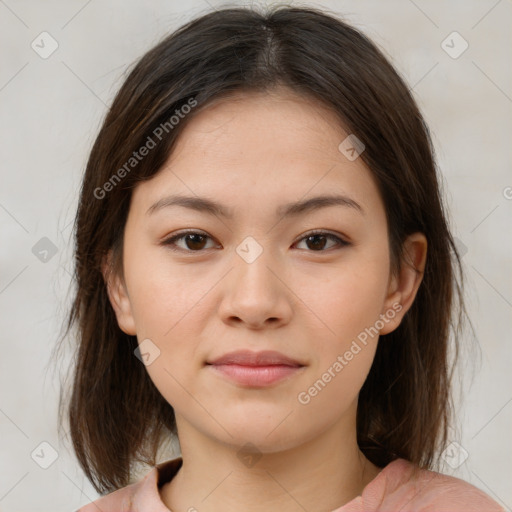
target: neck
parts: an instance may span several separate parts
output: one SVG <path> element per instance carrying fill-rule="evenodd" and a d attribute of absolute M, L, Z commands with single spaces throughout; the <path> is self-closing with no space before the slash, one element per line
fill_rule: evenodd
<path fill-rule="evenodd" d="M 250 512 L 277 510 L 281 512 L 295 512 L 307 510 L 330 512 L 359 496 L 367 484 L 381 471 L 363 456 L 357 445 L 355 429 L 348 436 L 339 424 L 315 438 L 292 449 L 270 453 L 262 453 L 248 449 L 242 453 L 239 446 L 227 446 L 205 436 L 180 419 L 178 425 L 183 464 L 176 476 L 161 488 L 162 501 L 171 511 L 194 510 L 209 512 L 221 510 L 227 512 L 243 510 Z"/>

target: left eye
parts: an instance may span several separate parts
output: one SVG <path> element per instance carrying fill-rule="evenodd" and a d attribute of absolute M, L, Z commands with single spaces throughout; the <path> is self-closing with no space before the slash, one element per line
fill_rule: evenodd
<path fill-rule="evenodd" d="M 316 249 L 320 249 L 320 253 L 324 249 L 326 244 L 325 241 L 326 239 L 336 242 L 334 243 L 340 247 L 351 245 L 348 242 L 335 235 L 330 233 L 318 232 L 314 232 L 309 234 L 302 238 L 299 242 L 306 241 L 306 243 L 312 243 L 312 246 Z M 318 252 L 317 250 L 312 252 Z"/>
<path fill-rule="evenodd" d="M 187 252 L 201 252 L 205 247 L 205 239 L 211 239 L 210 235 L 195 231 L 188 231 L 173 236 L 163 241 L 162 244 L 169 247 L 171 250 Z M 299 240 L 297 244 L 303 241 L 315 250 L 310 252 L 324 252 L 326 244 L 325 240 L 330 240 L 340 247 L 351 245 L 350 243 L 331 233 L 316 231 L 308 234 Z M 185 247 L 180 246 L 176 243 L 183 240 Z"/>

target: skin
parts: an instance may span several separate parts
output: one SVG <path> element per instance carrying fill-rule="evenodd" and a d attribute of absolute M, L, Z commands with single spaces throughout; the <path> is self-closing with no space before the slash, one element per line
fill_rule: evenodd
<path fill-rule="evenodd" d="M 372 364 L 379 336 L 374 336 L 308 404 L 299 403 L 298 394 L 308 390 L 350 347 L 359 334 L 392 309 L 395 313 L 380 330 L 381 335 L 395 330 L 414 299 L 424 271 L 427 243 L 423 234 L 415 233 L 405 241 L 405 249 L 417 270 L 405 264 L 397 275 L 391 274 L 385 209 L 372 175 L 360 158 L 350 162 L 337 147 L 347 136 L 332 111 L 281 88 L 271 93 L 239 93 L 209 105 L 195 116 L 186 127 L 168 161 L 154 178 L 137 186 L 134 191 L 125 229 L 123 275 L 104 275 L 120 328 L 142 341 L 149 338 L 161 353 L 147 368 L 153 382 L 175 411 L 183 464 L 176 477 L 159 491 L 164 505 L 176 512 L 194 508 L 200 511 L 331 511 L 354 499 L 380 471 L 360 452 L 356 440 L 356 412 L 358 395 Z M 246 388 L 215 374 L 204 362 L 237 349 L 278 351 L 305 364 L 294 376 L 265 388 Z M 172 193 L 212 198 L 233 210 L 233 220 L 174 206 L 146 213 L 151 204 Z M 274 211 L 282 204 L 334 192 L 351 197 L 365 212 L 346 206 L 331 206 L 290 218 L 279 218 Z M 195 229 L 208 238 L 174 242 L 183 252 L 175 252 L 161 242 L 183 229 Z M 255 239 L 263 252 L 249 264 L 235 250 L 248 235 Z M 336 240 L 320 237 L 315 245 L 304 238 L 311 230 L 326 230 L 351 244 L 339 247 Z M 259 456 L 245 463 L 240 454 Z"/>

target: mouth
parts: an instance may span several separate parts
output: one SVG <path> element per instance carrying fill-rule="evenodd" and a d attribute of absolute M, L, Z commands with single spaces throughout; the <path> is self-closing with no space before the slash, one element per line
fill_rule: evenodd
<path fill-rule="evenodd" d="M 293 367 L 304 366 L 301 362 L 276 351 L 266 351 L 254 352 L 247 350 L 238 350 L 223 355 L 211 361 L 207 361 L 207 364 L 218 365 L 226 365 L 230 364 L 235 365 L 239 365 L 252 367 L 267 366 L 280 365 Z"/>
<path fill-rule="evenodd" d="M 260 352 L 242 351 L 236 351 L 224 355 L 210 362 L 206 361 L 206 367 L 212 370 L 219 376 L 227 379 L 239 385 L 259 388 L 269 386 L 285 380 L 299 373 L 306 366 L 300 362 L 276 351 L 264 351 Z"/>

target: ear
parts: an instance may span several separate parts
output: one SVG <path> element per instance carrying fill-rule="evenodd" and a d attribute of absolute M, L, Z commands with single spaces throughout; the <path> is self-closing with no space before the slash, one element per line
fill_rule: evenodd
<path fill-rule="evenodd" d="M 418 232 L 408 236 L 404 243 L 404 255 L 398 275 L 392 275 L 390 279 L 387 297 L 384 303 L 382 313 L 387 319 L 384 326 L 380 331 L 381 335 L 390 333 L 396 329 L 400 324 L 404 316 L 413 303 L 417 292 L 423 278 L 426 261 L 427 247 L 427 240 L 423 233 Z"/>
<path fill-rule="evenodd" d="M 110 302 L 115 312 L 118 324 L 121 330 L 127 334 L 136 336 L 135 322 L 132 312 L 131 304 L 123 278 L 116 272 L 112 263 L 112 249 L 108 253 L 103 259 L 102 264 L 102 272 Z"/>

